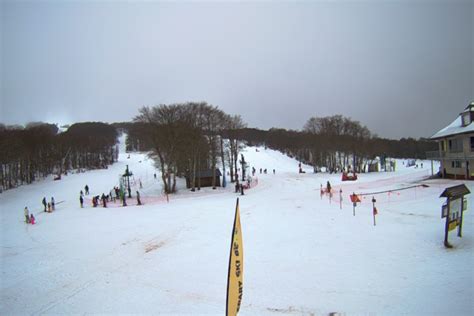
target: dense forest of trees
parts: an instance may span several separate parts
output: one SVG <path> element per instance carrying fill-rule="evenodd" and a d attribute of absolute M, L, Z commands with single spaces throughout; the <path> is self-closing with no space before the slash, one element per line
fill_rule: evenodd
<path fill-rule="evenodd" d="M 19 185 L 31 183 L 39 178 L 43 178 L 54 173 L 58 179 L 61 175 L 72 169 L 87 169 L 106 168 L 110 164 L 117 160 L 118 151 L 116 147 L 117 139 L 117 132 L 114 127 L 104 123 L 94 122 L 79 123 L 71 125 L 66 132 L 59 133 L 56 125 L 37 122 L 39 123 L 29 123 L 25 127 L 0 125 L 0 185 L 2 190 L 13 188 Z"/>
<path fill-rule="evenodd" d="M 239 116 L 232 116 L 225 113 L 216 107 L 203 102 L 191 102 L 179 104 L 163 105 L 141 108 L 132 125 L 124 126 L 128 131 L 127 149 L 132 150 L 150 150 L 150 155 L 155 161 L 156 167 L 160 170 L 165 192 L 172 193 L 176 191 L 176 177 L 186 175 L 190 177 L 191 190 L 200 189 L 200 178 L 196 176 L 201 170 L 212 170 L 212 187 L 216 187 L 216 170 L 219 160 L 222 165 L 229 165 L 231 182 L 237 181 L 238 155 L 241 146 L 241 142 L 232 131 L 246 127 Z M 224 140 L 224 131 L 227 131 Z"/>
<path fill-rule="evenodd" d="M 190 179 L 192 191 L 200 188 L 200 178 L 196 176 L 200 171 L 211 170 L 213 174 L 213 188 L 216 184 L 216 169 L 219 164 L 229 166 L 230 180 L 234 182 L 238 180 L 239 152 L 245 142 L 250 145 L 263 145 L 280 151 L 299 160 L 314 166 L 316 172 L 321 167 L 327 167 L 330 171 L 351 170 L 361 173 L 365 164 L 377 156 L 399 158 L 425 158 L 426 151 L 436 150 L 436 143 L 422 139 L 416 140 L 411 138 L 397 140 L 383 139 L 371 134 L 369 130 L 358 122 L 339 115 L 327 117 L 313 117 L 308 120 L 301 131 L 296 131 L 274 128 L 267 131 L 246 127 L 240 116 L 231 116 L 216 107 L 203 102 L 184 103 L 141 108 L 133 122 L 108 124 L 98 122 L 78 123 L 69 127 L 66 132 L 58 133 L 57 125 L 42 123 L 30 123 L 24 127 L 0 125 L 0 184 L 3 191 L 51 174 L 59 175 L 73 169 L 80 170 L 84 169 L 105 168 L 118 159 L 117 130 L 125 130 L 127 134 L 126 147 L 128 151 L 144 151 L 149 152 L 161 174 L 165 192 L 171 193 L 176 191 L 176 177 L 187 175 Z"/>

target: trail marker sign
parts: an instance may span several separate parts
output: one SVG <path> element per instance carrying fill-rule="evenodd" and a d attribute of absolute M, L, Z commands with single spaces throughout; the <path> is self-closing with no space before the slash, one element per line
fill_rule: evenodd
<path fill-rule="evenodd" d="M 446 202 L 442 206 L 441 217 L 446 218 L 445 227 L 445 234 L 444 245 L 448 248 L 452 248 L 448 241 L 448 235 L 449 231 L 453 230 L 458 226 L 458 237 L 462 237 L 463 212 L 467 210 L 467 201 L 464 196 L 470 193 L 469 189 L 463 184 L 451 187 L 445 189 L 440 196 L 446 198 Z"/>

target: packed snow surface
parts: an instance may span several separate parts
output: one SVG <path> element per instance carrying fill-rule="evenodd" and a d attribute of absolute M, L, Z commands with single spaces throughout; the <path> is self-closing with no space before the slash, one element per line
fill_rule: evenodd
<path fill-rule="evenodd" d="M 465 215 L 462 239 L 453 230 L 448 237 L 455 248 L 447 249 L 443 246 L 445 220 L 440 218 L 443 200 L 438 197 L 443 189 L 464 182 L 443 180 L 426 180 L 431 173 L 431 163 L 425 160 L 423 168 L 407 167 L 398 159 L 396 172 L 360 174 L 357 181 L 341 182 L 341 174 L 313 173 L 311 167 L 303 165 L 304 173 L 298 173 L 298 162 L 278 152 L 260 147 L 247 147 L 243 153 L 248 164 L 258 169 L 251 187 L 243 196 L 235 192 L 232 184 L 215 190 L 204 188 L 198 192 L 186 191 L 183 179 L 178 182 L 179 193 L 169 196 L 169 203 L 163 194 L 160 175 L 145 154 L 121 152 L 118 162 L 106 169 L 70 174 L 57 181 L 50 178 L 0 194 L 1 252 L 0 314 L 116 314 L 120 313 L 197 315 L 208 314 L 223 315 L 225 311 L 228 258 L 236 198 L 239 197 L 244 248 L 244 292 L 240 315 L 326 315 L 332 312 L 347 314 L 363 314 L 464 315 L 473 314 L 473 218 L 470 206 Z M 137 207 L 135 198 L 129 199 L 127 208 L 111 202 L 107 208 L 91 206 L 91 196 L 109 193 L 124 172 L 127 164 L 132 172 L 132 194 L 139 190 L 145 204 Z M 364 196 L 354 215 L 349 193 L 366 193 L 405 188 L 420 184 L 428 186 L 374 195 L 378 212 L 373 226 L 371 195 Z M 56 210 L 50 214 L 42 212 L 41 199 L 56 199 Z M 37 224 L 28 226 L 24 221 L 23 210 L 26 205 L 36 216 Z M 83 209 L 79 205 L 79 193 L 87 183 L 90 189 Z M 331 199 L 319 190 L 329 180 L 334 193 Z M 471 193 L 468 197 L 468 206 L 472 205 Z M 472 192 L 472 182 L 465 182 Z M 260 175 L 260 168 L 268 170 Z M 342 205 L 339 194 L 342 188 Z"/>

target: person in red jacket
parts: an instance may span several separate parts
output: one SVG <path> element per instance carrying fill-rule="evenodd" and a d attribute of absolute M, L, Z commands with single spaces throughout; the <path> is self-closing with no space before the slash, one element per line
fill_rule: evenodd
<path fill-rule="evenodd" d="M 34 225 L 35 223 L 35 218 L 33 214 L 30 214 L 30 220 L 29 218 L 30 224 Z"/>

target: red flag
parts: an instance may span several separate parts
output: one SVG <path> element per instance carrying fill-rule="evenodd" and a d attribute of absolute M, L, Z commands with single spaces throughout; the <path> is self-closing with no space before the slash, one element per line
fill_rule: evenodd
<path fill-rule="evenodd" d="M 378 212 L 375 206 L 373 209 L 373 214 L 376 215 L 378 214 Z"/>
<path fill-rule="evenodd" d="M 360 197 L 354 194 L 353 194 L 351 195 L 350 196 L 351 202 L 355 203 L 357 202 L 361 202 L 360 198 L 358 198 Z"/>

